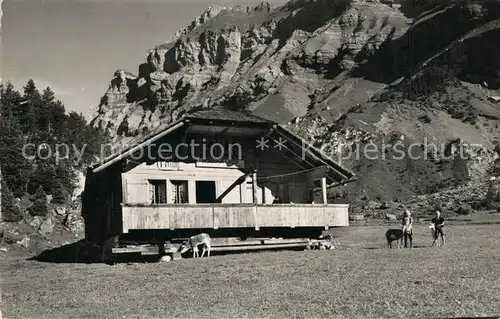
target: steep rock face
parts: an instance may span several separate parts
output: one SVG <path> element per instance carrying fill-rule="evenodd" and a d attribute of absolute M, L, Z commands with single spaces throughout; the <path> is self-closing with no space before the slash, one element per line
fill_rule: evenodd
<path fill-rule="evenodd" d="M 211 7 L 168 42 L 149 51 L 145 63 L 139 66 L 138 77 L 122 71 L 116 72 L 108 91 L 100 103 L 92 124 L 109 130 L 117 143 L 124 143 L 135 137 L 173 120 L 193 109 L 222 105 L 231 109 L 249 109 L 255 114 L 286 124 L 329 154 L 357 172 L 359 180 L 344 190 L 355 199 L 362 193 L 374 197 L 397 198 L 436 191 L 440 188 L 490 176 L 498 162 L 498 142 L 500 138 L 500 107 L 497 99 L 500 83 L 500 48 L 495 41 L 500 35 L 500 2 L 495 0 L 453 1 L 428 1 L 419 7 L 411 6 L 412 1 L 403 1 L 399 6 L 372 1 L 296 0 L 276 9 L 264 3 L 256 7 Z M 419 150 L 420 158 L 394 159 L 396 144 Z M 371 144 L 377 145 L 379 157 L 375 160 L 353 150 Z"/>
<path fill-rule="evenodd" d="M 273 109 L 269 115 L 278 120 L 285 122 L 296 116 L 305 116 L 310 100 L 309 95 L 331 79 L 331 60 L 341 55 L 347 56 L 338 63 L 346 72 L 355 64 L 351 58 L 364 47 L 369 45 L 374 50 L 385 40 L 394 26 L 400 31 L 409 21 L 401 12 L 376 3 L 358 3 L 350 9 L 345 1 L 339 1 L 334 5 L 328 0 L 313 1 L 295 1 L 274 10 L 265 3 L 254 8 L 242 7 L 231 8 L 211 7 L 198 18 L 187 28 L 178 31 L 175 39 L 150 51 L 144 64 L 139 67 L 139 74 L 135 79 L 122 71 L 117 71 L 110 87 L 97 111 L 93 123 L 118 136 L 130 137 L 141 133 L 144 128 L 152 130 L 156 124 L 151 120 L 171 121 L 191 108 L 200 107 L 209 107 L 220 104 L 233 108 L 247 107 L 259 114 L 264 104 L 273 104 Z M 366 28 L 366 33 L 352 32 Z M 116 109 L 121 110 L 122 115 L 117 117 Z M 123 87 L 128 84 L 128 90 Z"/>

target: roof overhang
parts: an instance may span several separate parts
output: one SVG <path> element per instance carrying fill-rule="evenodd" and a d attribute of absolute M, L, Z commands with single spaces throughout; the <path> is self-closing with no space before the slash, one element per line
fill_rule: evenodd
<path fill-rule="evenodd" d="M 99 172 L 116 163 L 123 159 L 125 159 L 141 149 L 150 145 L 161 138 L 178 130 L 186 124 L 185 118 L 180 120 L 173 123 L 160 132 L 155 134 L 148 135 L 134 146 L 126 148 L 111 155 L 104 159 L 100 165 L 98 164 L 92 167 L 92 172 L 95 173 Z"/>
<path fill-rule="evenodd" d="M 328 167 L 329 175 L 332 179 L 345 181 L 350 180 L 355 176 L 354 172 L 342 166 L 333 160 L 326 154 L 286 128 L 278 124 L 273 131 L 272 137 L 278 140 L 281 138 L 286 139 L 287 143 L 285 144 L 291 153 L 300 158 L 311 166 L 319 166 L 323 165 Z M 320 165 L 313 165 L 311 162 L 316 162 Z M 299 150 L 300 154 L 297 154 L 297 150 Z"/>
<path fill-rule="evenodd" d="M 105 158 L 101 164 L 94 165 L 91 170 L 95 173 L 101 171 L 123 159 L 125 159 L 143 148 L 147 147 L 164 137 L 183 130 L 184 134 L 230 135 L 235 136 L 246 136 L 250 137 L 267 135 L 276 125 L 272 123 L 249 123 L 244 121 L 224 120 L 210 120 L 184 117 L 162 129 L 146 136 L 140 140 L 136 142 L 136 144 L 122 149 Z"/>
<path fill-rule="evenodd" d="M 263 134 L 267 134 L 270 130 L 269 126 L 263 127 L 251 127 L 229 126 L 223 125 L 220 123 L 216 125 L 204 124 L 193 124 L 191 123 L 186 131 L 187 134 L 197 134 L 220 135 L 243 136 L 259 136 Z"/>
<path fill-rule="evenodd" d="M 106 158 L 99 164 L 92 167 L 92 172 L 96 173 L 103 170 L 120 161 L 128 158 L 138 151 L 149 146 L 160 139 L 169 135 L 181 132 L 185 134 L 230 135 L 236 136 L 261 137 L 268 136 L 269 139 L 279 140 L 281 138 L 286 140 L 286 148 L 279 152 L 302 168 L 301 164 L 306 165 L 305 169 L 315 167 L 323 166 L 327 167 L 327 176 L 336 183 L 341 182 L 351 181 L 355 175 L 354 173 L 336 162 L 320 150 L 316 148 L 294 133 L 282 126 L 270 121 L 254 122 L 235 119 L 214 119 L 198 118 L 192 115 L 188 115 L 150 134 L 139 140 L 134 144 L 119 151 Z"/>

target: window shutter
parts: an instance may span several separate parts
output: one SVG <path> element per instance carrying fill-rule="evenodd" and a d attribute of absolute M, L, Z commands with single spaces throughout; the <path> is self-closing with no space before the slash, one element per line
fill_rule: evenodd
<path fill-rule="evenodd" d="M 127 180 L 127 202 L 135 204 L 151 204 L 150 197 L 150 188 L 148 180 Z"/>
<path fill-rule="evenodd" d="M 148 188 L 149 194 L 148 201 L 151 205 L 152 204 L 156 203 L 155 198 L 155 185 L 151 183 L 148 183 Z"/>

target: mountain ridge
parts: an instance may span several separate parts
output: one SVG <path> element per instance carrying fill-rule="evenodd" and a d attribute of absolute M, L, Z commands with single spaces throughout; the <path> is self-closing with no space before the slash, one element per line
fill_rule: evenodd
<path fill-rule="evenodd" d="M 291 2 L 277 8 L 265 3 L 252 7 L 212 7 L 206 10 L 187 27 L 179 30 L 172 39 L 150 50 L 137 75 L 121 70 L 117 71 L 91 122 L 112 134 L 116 143 L 125 143 L 162 125 L 173 121 L 194 109 L 220 106 L 235 110 L 245 109 L 286 126 L 362 176 L 356 184 L 347 186 L 343 191 L 349 198 L 359 198 L 361 194 L 374 198 L 395 199 L 429 193 L 472 181 L 488 180 L 498 166 L 500 131 L 500 66 L 499 49 L 493 44 L 500 34 L 500 2 L 495 0 L 457 1 L 428 1 L 419 6 L 413 5 L 414 1 L 401 2 L 304 0 Z M 372 143 L 379 145 L 399 139 L 407 147 L 429 141 L 445 150 L 454 144 L 454 151 L 467 149 L 468 159 L 368 160 L 364 158 L 341 158 L 356 146 Z M 392 150 L 379 149 L 379 155 L 392 154 Z"/>

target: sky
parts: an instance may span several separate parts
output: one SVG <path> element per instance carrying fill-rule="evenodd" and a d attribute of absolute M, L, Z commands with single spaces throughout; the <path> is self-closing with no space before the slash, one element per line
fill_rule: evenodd
<path fill-rule="evenodd" d="M 40 90 L 50 86 L 69 111 L 75 111 L 89 117 L 89 110 L 97 106 L 102 96 L 106 91 L 115 71 L 121 69 L 137 74 L 139 64 L 145 62 L 147 51 L 155 46 L 166 42 L 177 30 L 186 26 L 211 5 L 253 5 L 262 1 L 256 0 L 136 0 L 3 0 L 2 7 L 0 58 L 0 77 L 5 82 L 10 80 L 18 91 L 29 79 L 33 79 Z M 267 0 L 274 4 L 283 4 L 285 0 Z"/>

